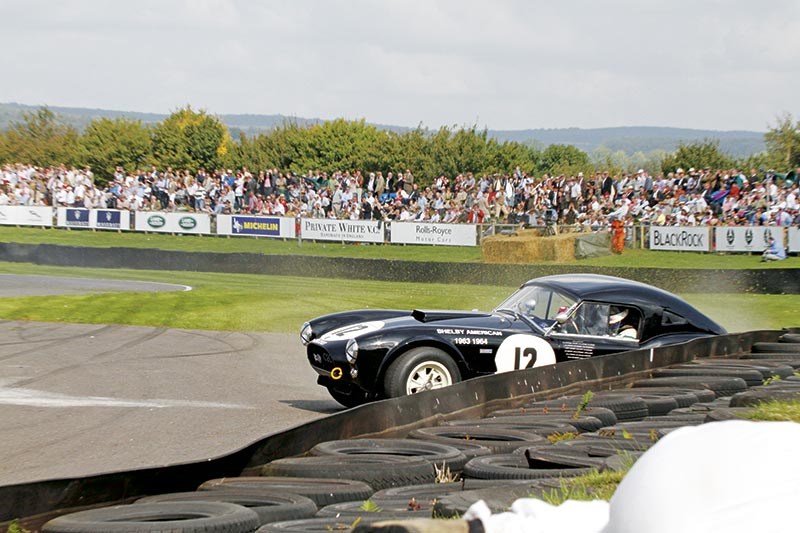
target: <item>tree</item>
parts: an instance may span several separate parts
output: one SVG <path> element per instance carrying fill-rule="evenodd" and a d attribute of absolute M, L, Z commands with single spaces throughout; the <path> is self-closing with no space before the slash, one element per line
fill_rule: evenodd
<path fill-rule="evenodd" d="M 100 118 L 92 121 L 80 137 L 80 144 L 82 148 L 82 159 L 91 166 L 97 176 L 105 180 L 111 179 L 117 166 L 121 166 L 129 172 L 146 165 L 152 157 L 152 144 L 149 130 L 142 125 L 140 121 L 123 118 L 112 119 Z"/>
<path fill-rule="evenodd" d="M 790 113 L 786 113 L 777 119 L 778 123 L 774 128 L 770 128 L 764 136 L 765 143 L 767 147 L 767 161 L 773 162 L 772 166 L 786 170 L 800 166 L 800 121 L 793 123 Z"/>
<path fill-rule="evenodd" d="M 708 167 L 714 169 L 731 168 L 734 164 L 733 160 L 728 156 L 720 151 L 719 146 L 719 140 L 705 139 L 706 140 L 690 143 L 679 143 L 677 150 L 672 154 L 668 154 L 662 159 L 661 168 L 664 173 L 674 172 L 678 168 L 686 169 L 691 167 L 700 168 Z"/>
<path fill-rule="evenodd" d="M 19 162 L 28 163 L 38 166 L 55 166 L 63 164 L 75 165 L 79 163 L 79 154 L 78 133 L 76 129 L 60 121 L 56 115 L 46 107 L 42 107 L 33 112 L 24 112 L 22 121 L 12 123 L 9 130 L 5 133 L 0 154 L 7 162 Z"/>
<path fill-rule="evenodd" d="M 552 174 L 574 174 L 590 167 L 589 157 L 586 153 L 574 146 L 570 145 L 552 144 L 542 151 L 539 161 L 539 172 L 546 172 Z"/>
<path fill-rule="evenodd" d="M 188 106 L 174 112 L 166 119 L 153 128 L 152 133 L 153 153 L 157 163 L 163 167 L 171 166 L 178 169 L 188 169 L 195 170 L 201 167 L 208 169 L 218 168 L 228 159 L 233 143 L 227 128 L 218 118 L 210 116 L 204 111 L 195 111 Z"/>

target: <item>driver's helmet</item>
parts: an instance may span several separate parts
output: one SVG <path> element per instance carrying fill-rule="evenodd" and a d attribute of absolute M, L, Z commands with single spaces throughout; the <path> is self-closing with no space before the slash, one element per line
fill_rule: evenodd
<path fill-rule="evenodd" d="M 612 312 L 609 316 L 609 328 L 611 333 L 614 334 L 618 331 L 624 318 L 628 315 L 628 310 L 624 309 L 620 311 L 612 307 Z"/>

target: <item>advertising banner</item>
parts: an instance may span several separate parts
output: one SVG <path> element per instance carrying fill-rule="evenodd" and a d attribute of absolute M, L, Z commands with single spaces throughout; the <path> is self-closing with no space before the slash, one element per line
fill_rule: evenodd
<path fill-rule="evenodd" d="M 731 227 L 719 226 L 714 229 L 715 233 L 715 242 L 717 251 L 731 252 L 754 252 L 761 253 L 769 246 L 768 240 L 771 235 L 780 245 L 784 245 L 784 232 L 782 227 L 770 226 L 739 226 Z"/>
<path fill-rule="evenodd" d="M 651 250 L 690 251 L 710 251 L 710 227 L 662 226 L 651 226 L 649 229 L 649 246 Z"/>
<path fill-rule="evenodd" d="M 791 227 L 788 231 L 788 252 L 800 252 L 800 228 L 796 227 Z"/>
<path fill-rule="evenodd" d="M 0 206 L 0 225 L 39 226 L 49 227 L 53 225 L 53 208 L 48 206 Z"/>
<path fill-rule="evenodd" d="M 216 230 L 218 235 L 262 237 L 292 238 L 296 238 L 296 222 L 294 218 L 290 217 L 257 216 L 245 215 L 216 215 L 217 225 Z"/>
<path fill-rule="evenodd" d="M 135 228 L 138 231 L 157 232 L 191 234 L 210 234 L 210 215 L 202 213 L 174 212 L 155 212 L 137 211 L 135 214 Z"/>
<path fill-rule="evenodd" d="M 100 229 L 119 230 L 130 230 L 130 212 L 117 210 L 103 209 L 96 209 L 92 210 L 81 208 L 66 208 L 62 207 L 57 209 L 56 220 L 56 225 L 60 227 Z"/>
<path fill-rule="evenodd" d="M 390 243 L 468 246 L 477 246 L 477 230 L 475 225 L 467 224 L 453 224 L 402 222 L 392 222 L 390 226 Z"/>
<path fill-rule="evenodd" d="M 302 218 L 301 223 L 301 235 L 302 239 L 354 242 L 384 243 L 383 221 L 366 220 L 343 220 Z"/>

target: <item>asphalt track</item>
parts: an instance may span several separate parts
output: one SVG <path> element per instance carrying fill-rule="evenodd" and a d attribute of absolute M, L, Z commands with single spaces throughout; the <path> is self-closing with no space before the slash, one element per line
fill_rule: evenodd
<path fill-rule="evenodd" d="M 330 414 L 341 409 L 315 381 L 316 375 L 305 362 L 304 350 L 296 335 L 183 330 L 160 328 L 2 321 L 0 325 L 0 485 L 87 475 L 200 460 L 226 454 L 270 434 Z M 144 289 L 138 281 L 122 289 L 118 282 L 100 281 L 80 289 L 87 279 L 72 285 L 61 278 L 45 280 L 38 276 L 1 277 L 0 295 L 54 294 L 43 287 L 77 292 Z M 186 290 L 183 286 L 150 285 L 152 290 Z"/>

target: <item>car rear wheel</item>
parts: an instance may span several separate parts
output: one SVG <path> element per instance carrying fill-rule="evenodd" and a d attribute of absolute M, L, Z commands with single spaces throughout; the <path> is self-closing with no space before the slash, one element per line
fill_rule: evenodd
<path fill-rule="evenodd" d="M 454 360 L 442 350 L 430 347 L 419 347 L 410 350 L 397 358 L 388 368 L 384 380 L 384 389 L 387 397 L 397 397 L 448 386 L 461 381 L 461 374 Z"/>

